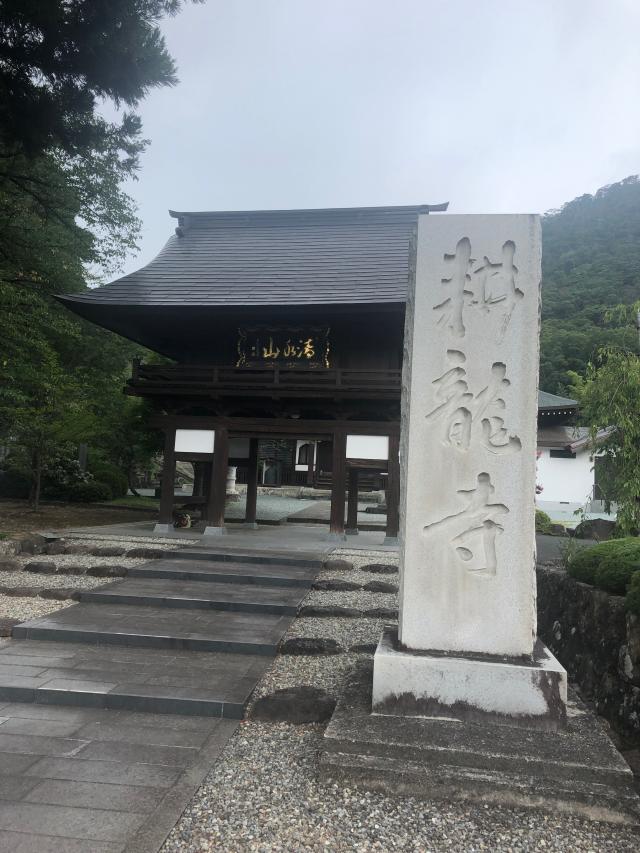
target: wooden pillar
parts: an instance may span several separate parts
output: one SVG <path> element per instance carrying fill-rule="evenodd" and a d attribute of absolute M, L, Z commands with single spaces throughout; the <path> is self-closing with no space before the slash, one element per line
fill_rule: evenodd
<path fill-rule="evenodd" d="M 228 429 L 224 427 L 216 427 L 215 434 L 214 453 L 210 488 L 206 512 L 206 525 L 203 536 L 220 535 L 226 533 L 224 522 L 229 443 L 228 438 Z"/>
<path fill-rule="evenodd" d="M 256 516 L 257 498 L 258 472 L 258 438 L 250 438 L 247 480 L 247 486 L 244 524 L 248 527 L 257 528 Z"/>
<path fill-rule="evenodd" d="M 387 518 L 385 544 L 396 544 L 398 538 L 399 520 L 400 481 L 399 458 L 399 434 L 396 433 L 389 436 L 389 447 L 388 474 L 386 494 L 387 512 Z"/>
<path fill-rule="evenodd" d="M 332 481 L 330 523 L 330 533 L 332 537 L 345 540 L 344 527 L 345 497 L 346 491 L 346 433 L 344 429 L 336 429 L 333 435 L 332 462 Z"/>
<path fill-rule="evenodd" d="M 358 478 L 359 472 L 357 468 L 352 467 L 348 469 L 348 495 L 347 512 L 346 533 L 349 535 L 358 535 Z"/>
<path fill-rule="evenodd" d="M 307 478 L 307 486 L 313 487 L 314 479 L 315 455 L 317 451 L 317 442 L 310 442 L 310 455 L 308 463 Z"/>
<path fill-rule="evenodd" d="M 167 533 L 173 531 L 173 514 L 174 492 L 176 463 L 175 454 L 175 427 L 168 427 L 165 431 L 165 440 L 163 464 L 161 483 L 160 505 L 158 521 L 154 529 L 154 533 Z"/>

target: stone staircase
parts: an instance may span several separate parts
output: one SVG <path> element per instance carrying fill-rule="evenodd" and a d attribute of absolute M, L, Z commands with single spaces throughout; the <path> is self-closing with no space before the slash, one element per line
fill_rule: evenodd
<path fill-rule="evenodd" d="M 277 652 L 278 645 L 322 564 L 317 555 L 194 549 L 167 552 L 161 558 L 128 570 L 126 578 L 82 592 L 79 603 L 14 627 L 11 640 L 0 641 L 0 700 L 241 719 L 252 691 Z"/>

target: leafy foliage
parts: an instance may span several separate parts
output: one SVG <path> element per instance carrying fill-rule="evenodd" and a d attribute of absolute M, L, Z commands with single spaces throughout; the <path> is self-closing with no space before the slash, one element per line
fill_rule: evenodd
<path fill-rule="evenodd" d="M 640 357 L 634 353 L 608 348 L 600 351 L 594 363 L 588 363 L 585 377 L 573 374 L 573 392 L 581 403 L 581 417 L 590 427 L 593 441 L 600 433 L 599 449 L 606 457 L 606 470 L 610 491 L 605 497 L 607 505 L 614 497 L 618 505 L 617 526 L 624 534 L 635 533 L 640 529 Z"/>
<path fill-rule="evenodd" d="M 566 393 L 570 382 L 569 371 L 583 373 L 601 347 L 617 347 L 637 351 L 637 336 L 624 317 L 607 310 L 621 303 L 629 305 L 640 299 L 640 183 L 636 175 L 603 188 L 594 195 L 583 195 L 543 218 L 543 277 L 540 387 L 554 393 Z"/>
<path fill-rule="evenodd" d="M 622 539 L 612 539 L 593 546 L 571 550 L 566 566 L 568 573 L 577 580 L 606 589 L 613 592 L 623 592 L 631 574 L 640 568 L 640 537 L 627 537 Z M 616 571 L 618 565 L 627 567 L 636 566 L 629 570 L 625 567 L 619 577 Z M 622 583 L 620 579 L 627 572 L 626 579 Z"/>
<path fill-rule="evenodd" d="M 134 177 L 144 145 L 139 117 L 125 110 L 111 123 L 96 110 L 103 100 L 132 109 L 152 87 L 175 84 L 175 68 L 157 24 L 163 16 L 175 14 L 183 4 L 173 0 L 0 0 L 0 444 L 11 447 L 16 469 L 30 469 L 32 499 L 37 504 L 41 488 L 64 449 L 89 442 L 106 463 L 115 465 L 127 474 L 153 451 L 155 436 L 143 427 L 145 405 L 121 395 L 129 360 L 141 351 L 137 346 L 72 317 L 53 300 L 56 293 L 82 291 L 92 279 L 91 270 L 100 265 L 105 272 L 114 270 L 135 244 L 139 226 L 133 202 L 123 190 L 123 181 Z"/>
<path fill-rule="evenodd" d="M 541 509 L 535 509 L 535 529 L 537 533 L 546 534 L 552 534 L 553 523 L 549 515 Z"/>

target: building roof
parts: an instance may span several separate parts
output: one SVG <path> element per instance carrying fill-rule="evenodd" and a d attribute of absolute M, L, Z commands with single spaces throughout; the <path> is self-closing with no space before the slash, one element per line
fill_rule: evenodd
<path fill-rule="evenodd" d="M 575 452 L 585 449 L 590 449 L 604 440 L 612 433 L 612 428 L 600 429 L 595 437 L 595 443 L 591 438 L 590 429 L 586 427 L 556 425 L 554 426 L 545 426 L 538 429 L 537 442 L 538 447 L 569 450 Z"/>
<path fill-rule="evenodd" d="M 403 303 L 406 299 L 410 240 L 419 214 L 446 210 L 448 204 L 415 206 L 275 211 L 198 212 L 169 212 L 179 221 L 176 231 L 156 258 L 139 270 L 93 290 L 60 298 L 72 309 L 82 313 L 82 305 L 125 306 L 254 306 Z"/>
<path fill-rule="evenodd" d="M 561 413 L 566 410 L 574 410 L 578 408 L 578 401 L 573 399 L 564 397 L 540 390 L 538 391 L 538 408 L 540 413 Z"/>

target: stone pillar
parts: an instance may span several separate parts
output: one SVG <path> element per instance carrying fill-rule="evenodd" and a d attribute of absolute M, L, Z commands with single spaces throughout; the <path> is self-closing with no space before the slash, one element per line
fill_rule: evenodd
<path fill-rule="evenodd" d="M 359 473 L 357 468 L 351 467 L 348 472 L 348 495 L 347 510 L 346 535 L 358 535 L 358 475 Z"/>
<path fill-rule="evenodd" d="M 206 526 L 202 536 L 211 536 L 224 534 L 227 532 L 224 522 L 224 517 L 226 494 L 226 486 L 228 462 L 228 429 L 224 427 L 217 427 L 215 431 L 214 456 L 213 460 L 211 482 L 206 512 Z"/>
<path fill-rule="evenodd" d="M 247 486 L 244 525 L 249 528 L 257 529 L 257 496 L 258 474 L 258 438 L 250 438 L 247 482 Z"/>
<path fill-rule="evenodd" d="M 485 720 L 553 728 L 565 722 L 566 672 L 536 638 L 534 510 L 541 247 L 539 218 L 532 216 L 420 216 L 414 272 L 407 308 L 400 453 L 401 467 L 401 597 L 398 635 L 386 631 L 374 659 L 373 712 Z"/>
<path fill-rule="evenodd" d="M 173 531 L 173 510 L 176 466 L 175 451 L 175 427 L 170 427 L 165 430 L 165 440 L 159 514 L 158 521 L 153 529 L 155 534 L 165 534 Z"/>

